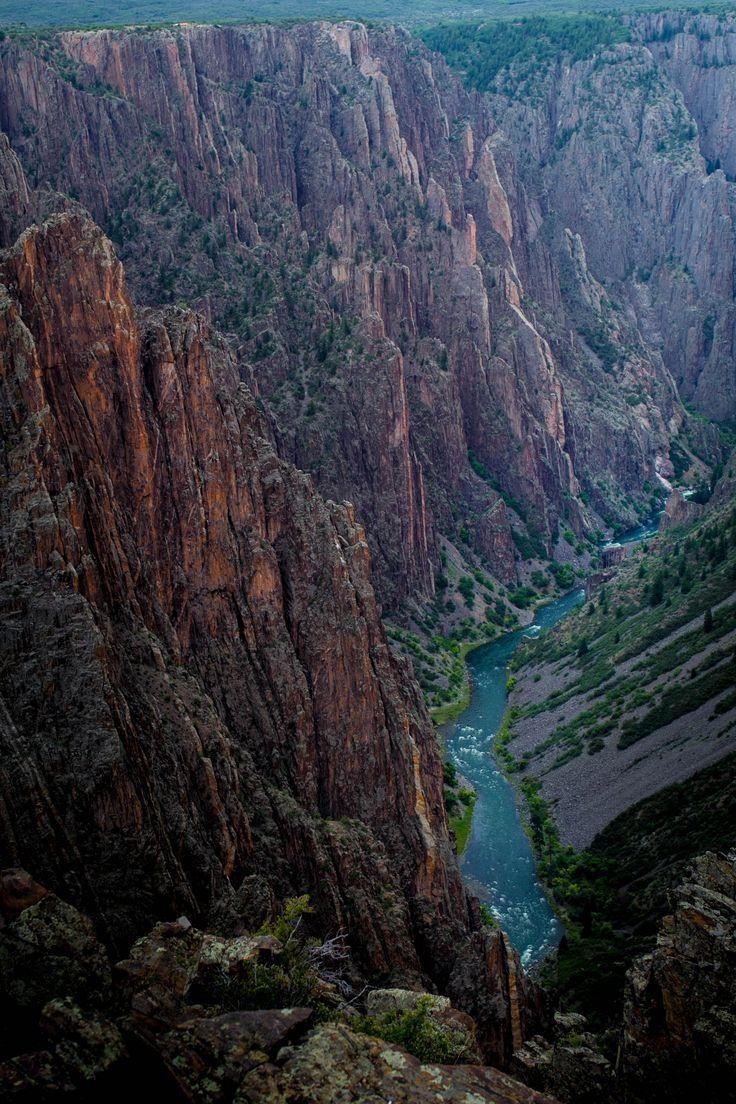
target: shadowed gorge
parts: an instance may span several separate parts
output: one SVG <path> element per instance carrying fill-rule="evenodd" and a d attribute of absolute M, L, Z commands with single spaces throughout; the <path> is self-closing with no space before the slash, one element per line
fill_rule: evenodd
<path fill-rule="evenodd" d="M 543 558 L 590 539 L 604 524 L 632 524 L 647 509 L 658 472 L 668 473 L 669 439 L 688 427 L 670 375 L 588 271 L 584 247 L 576 237 L 539 235 L 543 210 L 518 169 L 514 145 L 486 102 L 466 93 L 444 65 L 405 33 L 324 24 L 291 29 L 182 27 L 168 30 L 75 33 L 3 44 L 1 122 L 42 204 L 48 187 L 75 195 L 118 243 L 135 293 L 146 303 L 187 301 L 212 316 L 233 338 L 270 416 L 280 451 L 312 474 L 326 495 L 353 500 L 367 528 L 383 602 L 392 608 L 408 597 L 432 598 L 442 550 L 510 585 L 525 580 L 516 545 Z M 604 332 L 616 355 L 616 372 L 580 334 L 581 300 L 589 329 Z"/>
<path fill-rule="evenodd" d="M 648 1104 L 721 1103 L 718 1085 L 733 1084 L 736 905 L 734 810 L 736 590 L 733 97 L 736 27 L 731 13 L 512 13 L 508 20 L 425 25 L 410 2 L 407 28 L 353 21 L 59 29 L 2 26 L 0 47 L 0 1096 L 25 1104 L 156 1097 L 166 1104 L 431 1104 Z"/>

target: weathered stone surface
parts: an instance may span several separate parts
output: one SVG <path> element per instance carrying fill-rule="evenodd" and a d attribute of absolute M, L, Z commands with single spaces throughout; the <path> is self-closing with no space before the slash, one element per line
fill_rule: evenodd
<path fill-rule="evenodd" d="M 703 508 L 699 503 L 688 500 L 676 489 L 669 497 L 660 524 L 662 529 L 672 526 L 686 525 L 691 523 L 703 514 Z"/>
<path fill-rule="evenodd" d="M 401 1012 L 414 1009 L 420 1001 L 435 1010 L 441 1011 L 449 1008 L 451 1004 L 449 998 L 438 995 L 399 989 L 377 989 L 369 992 L 366 997 L 366 1011 L 370 1015 L 396 1011 Z"/>
<path fill-rule="evenodd" d="M 538 1093 L 494 1069 L 471 1066 L 422 1066 L 419 1061 L 396 1047 L 381 1041 L 353 1033 L 344 1027 L 326 1025 L 317 1029 L 300 1048 L 283 1050 L 276 1065 L 263 1065 L 246 1075 L 235 1098 L 237 1104 L 296 1104 L 301 1100 L 315 1104 L 368 1104 L 378 1100 L 390 1100 L 397 1104 L 427 1104 L 437 1102 L 460 1104 L 476 1101 L 492 1104 L 550 1104 L 552 1098 Z"/>
<path fill-rule="evenodd" d="M 24 909 L 19 916 L 0 931 L 0 991 L 7 1015 L 10 1006 L 25 1013 L 36 1014 L 54 997 L 71 997 L 87 1007 L 103 1004 L 108 997 L 111 985 L 110 966 L 104 949 L 96 936 L 90 920 L 54 895 L 49 894 Z"/>
<path fill-rule="evenodd" d="M 129 958 L 117 963 L 115 967 L 116 980 L 126 991 L 133 992 L 153 986 L 160 987 L 175 998 L 182 998 L 186 996 L 199 971 L 204 942 L 208 937 L 188 926 L 178 922 L 160 924 L 133 945 Z"/>
<path fill-rule="evenodd" d="M 42 1033 L 55 1043 L 54 1055 L 63 1077 L 78 1085 L 91 1082 L 105 1074 L 127 1056 L 127 1049 L 120 1031 L 116 1025 L 110 1021 L 82 1010 L 67 997 L 54 999 L 43 1008 L 39 1025 Z"/>
<path fill-rule="evenodd" d="M 283 1010 L 244 1011 L 230 1013 L 210 1019 L 201 1018 L 180 1024 L 159 1042 L 160 1050 L 168 1068 L 188 1099 L 206 1104 L 231 1100 L 234 1092 L 248 1071 L 268 1061 L 268 1054 L 274 1054 L 277 1048 L 305 1031 L 312 1017 L 311 1009 L 296 1008 Z"/>
<path fill-rule="evenodd" d="M 48 891 L 38 883 L 25 871 L 20 868 L 9 868 L 0 871 L 0 924 L 14 920 L 26 909 L 48 895 Z"/>
<path fill-rule="evenodd" d="M 588 1031 L 586 1019 L 578 1013 L 557 1013 L 554 1017 L 553 1040 L 537 1036 L 529 1040 L 514 1053 L 510 1068 L 512 1073 L 527 1084 L 557 1097 L 568 1104 L 599 1104 L 616 1098 L 614 1070 L 600 1048 L 598 1040 Z"/>
<path fill-rule="evenodd" d="M 663 922 L 654 952 L 637 960 L 627 976 L 621 1049 L 621 1072 L 628 1100 L 638 1102 L 652 1099 L 653 1085 L 669 1100 L 680 1102 L 697 1098 L 714 1102 L 734 1099 L 736 1056 L 733 1009 L 736 1001 L 736 856 L 707 853 L 696 861 L 689 880 L 676 892 L 674 913 Z"/>
<path fill-rule="evenodd" d="M 455 960 L 445 989 L 453 1004 L 469 1013 L 492 1037 L 490 1049 L 501 1065 L 506 1066 L 516 1048 L 533 1033 L 535 1023 L 546 1023 L 546 1013 L 542 991 L 524 973 L 517 953 L 504 933 L 498 930 L 484 929 L 474 935 L 472 942 L 462 949 Z M 479 987 L 476 982 L 479 961 L 484 963 L 489 983 Z M 481 1035 L 481 1045 L 489 1045 Z"/>
<path fill-rule="evenodd" d="M 581 248 L 590 274 L 612 298 L 624 302 L 654 360 L 660 356 L 683 394 L 709 415 L 723 420 L 734 415 L 734 338 L 733 279 L 734 233 L 732 172 L 734 144 L 730 107 L 736 86 L 733 18 L 663 12 L 629 19 L 633 40 L 572 64 L 551 67 L 543 79 L 544 93 L 530 97 L 515 88 L 513 74 L 501 76 L 497 85 L 510 91 L 494 98 L 494 116 L 509 140 L 518 142 L 529 167 L 520 174 L 531 193 L 540 195 L 539 221 L 564 226 L 573 241 L 579 240 L 567 272 L 561 240 L 554 248 L 563 282 L 576 272 Z M 634 402 L 654 381 L 645 360 L 636 365 L 623 356 L 614 369 Z M 529 270 L 521 272 L 545 303 L 550 303 L 552 287 L 535 240 Z M 573 323 L 586 330 L 594 346 L 612 330 L 598 310 L 593 326 L 584 324 L 584 304 L 580 299 Z M 641 410 L 642 422 L 653 420 Z"/>

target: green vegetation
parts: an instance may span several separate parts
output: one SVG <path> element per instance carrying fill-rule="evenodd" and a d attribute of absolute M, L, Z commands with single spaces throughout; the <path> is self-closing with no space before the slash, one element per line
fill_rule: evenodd
<path fill-rule="evenodd" d="M 105 5 L 96 0 L 39 0 L 26 5 L 19 0 L 0 0 L 0 24 L 21 27 L 60 27 L 112 26 L 131 24 L 159 24 L 182 20 L 216 23 L 244 22 L 357 19 L 425 26 L 448 17 L 447 0 L 404 0 L 398 4 L 385 0 L 357 0 L 349 6 L 339 0 L 201 0 L 121 0 L 117 3 Z M 616 8 L 622 11 L 661 6 L 658 0 L 612 4 L 606 0 L 514 0 L 513 5 L 506 0 L 484 0 L 483 10 L 490 18 L 513 19 L 534 13 L 609 10 Z M 459 19 L 477 18 L 479 7 L 473 0 L 457 0 L 452 6 L 452 15 Z"/>
<path fill-rule="evenodd" d="M 487 642 L 489 629 L 482 632 L 466 625 L 465 632 L 476 634 L 473 640 L 462 641 L 455 630 L 449 637 L 435 632 L 430 636 L 421 638 L 418 634 L 397 626 L 387 625 L 387 635 L 400 652 L 411 659 L 415 673 L 428 705 L 437 723 L 443 723 L 466 707 L 470 693 L 470 686 L 464 659 L 470 648 Z"/>
<path fill-rule="evenodd" d="M 621 750 L 712 701 L 711 719 L 728 712 L 736 676 L 733 644 L 728 642 L 736 627 L 736 603 L 721 604 L 736 591 L 736 507 L 727 507 L 687 529 L 673 530 L 632 552 L 612 584 L 602 587 L 580 612 L 567 619 L 542 641 L 525 641 L 511 662 L 517 672 L 562 660 L 563 683 L 544 699 L 525 706 L 520 716 L 548 717 L 549 735 L 523 761 L 522 770 L 557 746 L 560 751 L 552 767 L 558 767 L 587 750 L 592 755 L 601 750 L 607 737 L 614 734 Z M 574 716 L 563 724 L 554 723 L 562 705 L 575 701 Z"/>
<path fill-rule="evenodd" d="M 456 838 L 456 849 L 458 854 L 462 854 L 467 844 L 472 824 L 473 811 L 477 795 L 474 791 L 463 786 L 454 763 L 448 759 L 443 764 L 444 798 L 451 826 Z"/>
<path fill-rule="evenodd" d="M 512 66 L 517 82 L 532 77 L 536 80 L 553 63 L 564 57 L 574 62 L 591 56 L 602 48 L 628 41 L 632 35 L 619 16 L 611 15 L 579 15 L 543 15 L 523 17 L 514 21 L 462 22 L 442 23 L 423 32 L 422 38 L 429 47 L 443 54 L 450 65 L 463 73 L 467 86 L 483 91 L 493 89 L 498 74 Z"/>
<path fill-rule="evenodd" d="M 462 576 L 458 582 L 458 589 L 468 607 L 472 608 L 474 604 L 474 587 L 473 578 L 466 576 Z"/>
<path fill-rule="evenodd" d="M 564 1008 L 583 1012 L 600 1029 L 617 1020 L 623 994 L 624 975 L 633 957 L 652 946 L 659 922 L 670 908 L 670 892 L 686 874 L 689 862 L 706 850 L 729 850 L 736 838 L 736 753 L 682 783 L 669 786 L 619 816 L 598 835 L 589 849 L 580 853 L 562 845 L 548 807 L 539 794 L 539 782 L 528 778 L 522 782 L 530 834 L 536 851 L 541 876 L 566 926 L 566 938 L 559 952 L 545 965 L 544 982 L 553 990 Z"/>
<path fill-rule="evenodd" d="M 470 1039 L 465 1031 L 446 1026 L 433 1017 L 433 1001 L 430 996 L 420 997 L 414 1008 L 403 1011 L 391 1011 L 377 1015 L 354 1017 L 349 1023 L 353 1030 L 367 1034 L 404 1048 L 425 1064 L 456 1064 L 470 1059 Z"/>
<path fill-rule="evenodd" d="M 279 916 L 272 922 L 264 924 L 258 934 L 272 935 L 282 943 L 283 949 L 272 963 L 255 960 L 243 963 L 237 979 L 225 973 L 212 975 L 197 997 L 216 1004 L 226 1010 L 278 1008 L 308 1005 L 312 1003 L 319 981 L 314 951 L 321 946 L 320 941 L 306 936 L 300 931 L 303 920 L 311 911 L 307 895 L 286 900 Z"/>
<path fill-rule="evenodd" d="M 452 807 L 458 811 L 450 814 L 450 825 L 455 835 L 457 855 L 462 855 L 467 846 L 472 826 L 473 813 L 477 795 L 473 791 L 462 788 L 458 794 L 458 804 Z M 451 808 L 448 804 L 448 813 Z"/>
<path fill-rule="evenodd" d="M 554 769 L 583 753 L 596 754 L 611 741 L 622 750 L 681 717 L 687 727 L 690 713 L 711 703 L 708 723 L 736 709 L 736 604 L 731 600 L 736 590 L 736 506 L 729 503 L 687 527 L 673 528 L 632 550 L 615 577 L 542 640 L 525 641 L 512 660 L 515 677 L 528 688 L 553 666 L 557 688 L 539 701 L 508 709 L 496 743 L 497 755 L 524 795 L 527 825 L 537 855 L 540 874 L 564 922 L 567 936 L 560 950 L 545 966 L 545 982 L 555 991 L 563 1007 L 584 1012 L 598 1029 L 615 1021 L 622 1000 L 624 974 L 632 958 L 652 945 L 658 923 L 669 907 L 668 894 L 685 873 L 688 862 L 704 850 L 732 848 L 736 835 L 736 754 L 732 754 L 682 783 L 671 785 L 620 815 L 580 854 L 561 843 L 553 817 L 541 793 L 541 782 L 529 772 L 543 756 L 546 769 Z M 511 750 L 515 726 L 530 716 L 550 734 L 517 762 Z M 728 721 L 710 726 L 710 739 L 717 739 L 734 729 Z"/>

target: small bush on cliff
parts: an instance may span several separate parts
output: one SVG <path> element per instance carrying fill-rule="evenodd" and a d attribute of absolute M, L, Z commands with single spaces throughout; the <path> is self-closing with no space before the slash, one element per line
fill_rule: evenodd
<path fill-rule="evenodd" d="M 474 604 L 474 586 L 473 579 L 469 576 L 462 576 L 459 580 L 458 585 L 458 589 L 462 595 L 466 605 L 470 608 L 472 608 Z"/>
<path fill-rule="evenodd" d="M 351 1019 L 350 1024 L 352 1029 L 378 1038 L 403 1048 L 423 1062 L 429 1064 L 460 1064 L 470 1056 L 472 1042 L 464 1031 L 445 1026 L 432 1016 L 432 1001 L 428 996 L 418 999 L 415 1007 L 406 1011 L 393 1011 L 371 1016 L 363 1016 Z"/>
<path fill-rule="evenodd" d="M 282 949 L 274 958 L 274 962 L 251 961 L 242 963 L 238 976 L 225 972 L 210 980 L 200 997 L 218 1005 L 225 1010 L 283 1008 L 309 1004 L 319 978 L 317 967 L 322 945 L 319 940 L 304 936 L 300 930 L 303 918 L 311 912 L 307 895 L 286 901 L 281 912 L 274 920 L 263 925 L 258 934 L 274 936 L 282 945 Z"/>

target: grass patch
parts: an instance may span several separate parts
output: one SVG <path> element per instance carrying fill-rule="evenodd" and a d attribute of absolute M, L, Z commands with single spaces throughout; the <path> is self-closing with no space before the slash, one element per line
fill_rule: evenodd
<path fill-rule="evenodd" d="M 477 798 L 476 793 L 471 793 L 468 802 L 461 806 L 463 811 L 457 815 L 450 816 L 450 825 L 455 835 L 456 843 L 456 850 L 458 855 L 462 855 L 467 846 L 471 831 L 474 808 Z"/>

